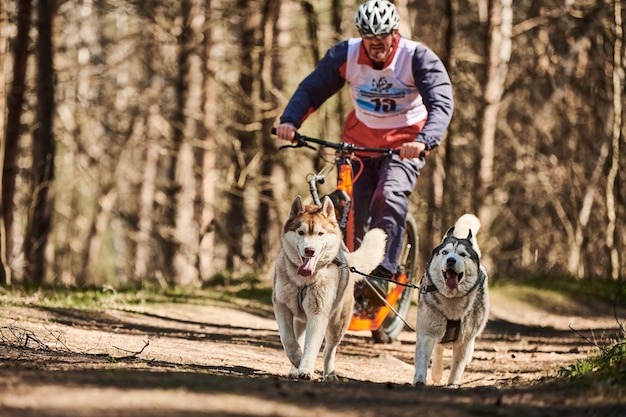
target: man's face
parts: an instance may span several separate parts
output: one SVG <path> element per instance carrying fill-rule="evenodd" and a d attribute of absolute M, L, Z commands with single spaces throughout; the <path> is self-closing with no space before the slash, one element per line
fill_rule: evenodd
<path fill-rule="evenodd" d="M 392 51 L 393 41 L 396 32 L 395 30 L 390 33 L 381 35 L 361 34 L 361 35 L 365 49 L 371 59 L 376 62 L 384 63 L 390 55 Z"/>

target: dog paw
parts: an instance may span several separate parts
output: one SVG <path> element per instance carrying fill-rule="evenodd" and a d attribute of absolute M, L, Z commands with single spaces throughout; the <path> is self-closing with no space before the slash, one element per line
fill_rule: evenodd
<path fill-rule="evenodd" d="M 286 377 L 292 379 L 296 379 L 299 377 L 299 373 L 297 368 L 292 366 Z"/>
<path fill-rule="evenodd" d="M 334 373 L 330 373 L 332 374 L 325 375 L 323 379 L 325 381 L 334 382 L 339 381 L 339 380 L 338 376 Z"/>
<path fill-rule="evenodd" d="M 416 387 L 421 387 L 426 385 L 425 382 L 421 381 L 414 381 L 413 385 Z"/>
<path fill-rule="evenodd" d="M 297 375 L 298 379 L 305 380 L 312 380 L 312 374 L 310 371 L 306 370 L 299 370 Z"/>
<path fill-rule="evenodd" d="M 448 384 L 446 387 L 450 389 L 458 389 L 460 388 L 460 384 Z"/>

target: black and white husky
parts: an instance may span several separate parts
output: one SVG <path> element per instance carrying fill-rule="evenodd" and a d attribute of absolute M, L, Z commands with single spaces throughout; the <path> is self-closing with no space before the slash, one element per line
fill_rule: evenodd
<path fill-rule="evenodd" d="M 432 354 L 432 382 L 440 385 L 443 371 L 442 355 L 445 346 L 452 346 L 452 362 L 447 386 L 460 387 L 462 375 L 473 354 L 475 339 L 483 330 L 487 323 L 489 311 L 488 279 L 486 271 L 480 262 L 480 252 L 475 237 L 480 225 L 478 218 L 470 214 L 465 214 L 459 218 L 454 226 L 448 230 L 440 245 L 434 249 L 425 274 L 421 281 L 418 303 L 417 336 L 415 356 L 415 366 L 414 385 L 426 385 L 428 367 Z"/>

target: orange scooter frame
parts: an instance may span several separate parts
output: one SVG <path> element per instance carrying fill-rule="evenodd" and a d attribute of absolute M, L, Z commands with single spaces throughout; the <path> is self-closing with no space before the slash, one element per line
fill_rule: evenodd
<path fill-rule="evenodd" d="M 393 288 L 387 295 L 386 299 L 387 303 L 378 309 L 374 314 L 364 311 L 355 311 L 352 316 L 348 330 L 360 331 L 365 330 L 373 331 L 378 330 L 391 310 L 389 306 L 393 306 L 398 300 L 405 289 L 402 284 L 408 284 L 408 279 L 405 273 L 403 272 L 396 276 L 395 280 L 399 285 L 392 283 Z M 336 190 L 344 191 L 350 199 L 350 204 L 352 199 L 353 185 L 354 175 L 353 177 L 352 167 L 347 158 L 338 158 L 338 174 Z M 354 238 L 355 234 L 354 227 L 353 207 L 349 206 L 345 226 L 341 225 L 344 229 L 344 238 L 346 245 L 351 252 L 354 250 Z"/>

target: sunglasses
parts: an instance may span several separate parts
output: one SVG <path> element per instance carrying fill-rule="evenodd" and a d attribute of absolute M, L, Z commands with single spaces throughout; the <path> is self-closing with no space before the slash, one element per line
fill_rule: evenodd
<path fill-rule="evenodd" d="M 367 40 L 371 40 L 375 39 L 382 40 L 386 39 L 387 37 L 391 35 L 391 33 L 379 34 L 381 35 L 370 34 L 360 33 L 360 34 L 362 38 Z"/>

